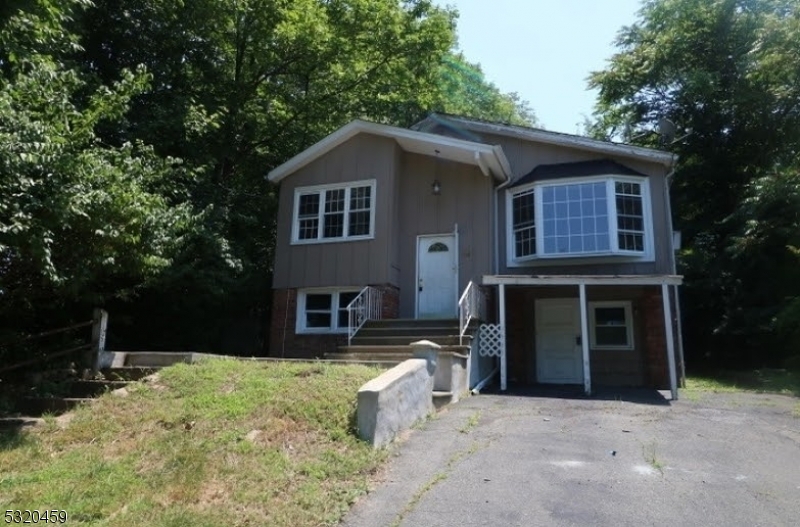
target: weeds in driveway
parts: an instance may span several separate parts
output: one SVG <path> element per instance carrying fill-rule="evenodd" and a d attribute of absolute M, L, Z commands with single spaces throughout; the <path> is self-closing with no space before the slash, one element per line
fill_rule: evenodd
<path fill-rule="evenodd" d="M 477 411 L 470 415 L 470 416 L 465 423 L 458 431 L 463 434 L 467 434 L 473 430 L 478 424 L 481 416 L 481 411 Z"/>
<path fill-rule="evenodd" d="M 657 455 L 657 443 L 654 439 L 652 442 L 646 444 L 642 444 L 642 451 L 645 462 L 653 468 L 663 475 L 664 465 Z"/>
<path fill-rule="evenodd" d="M 0 439 L 0 504 L 6 509 L 58 508 L 69 512 L 69 525 L 148 526 L 187 525 L 197 526 L 244 525 L 313 526 L 336 523 L 356 497 L 366 492 L 371 476 L 386 457 L 385 451 L 377 451 L 354 436 L 356 392 L 359 386 L 379 373 L 375 368 L 324 364 L 262 363 L 216 360 L 193 365 L 177 365 L 160 371 L 157 381 L 132 385 L 126 398 L 105 394 L 92 405 L 78 409 L 66 425 L 58 426 L 53 419 L 18 436 L 13 442 Z"/>

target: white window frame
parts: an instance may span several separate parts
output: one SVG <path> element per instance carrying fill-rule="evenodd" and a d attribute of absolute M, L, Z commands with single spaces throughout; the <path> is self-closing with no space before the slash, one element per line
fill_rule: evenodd
<path fill-rule="evenodd" d="M 330 243 L 337 243 L 360 240 L 375 239 L 376 183 L 376 179 L 371 179 L 335 184 L 330 184 L 300 187 L 295 188 L 292 217 L 291 245 Z M 370 220 L 369 231 L 368 235 L 349 236 L 350 204 L 351 189 L 358 187 L 367 187 L 371 187 L 370 196 Z M 334 238 L 323 238 L 326 191 L 344 189 L 345 193 L 343 236 Z M 310 239 L 299 239 L 299 215 L 300 195 L 319 193 L 319 203 L 317 233 L 317 237 Z"/>
<path fill-rule="evenodd" d="M 338 310 L 340 294 L 347 293 L 357 293 L 361 290 L 357 288 L 315 288 L 311 289 L 303 289 L 298 291 L 296 321 L 296 333 L 301 334 L 346 334 L 348 329 L 348 321 L 345 321 L 344 327 L 338 327 Z M 316 294 L 327 294 L 331 295 L 331 325 L 327 328 L 306 327 L 306 296 Z"/>
<path fill-rule="evenodd" d="M 597 176 L 540 181 L 506 190 L 506 243 L 508 267 L 521 267 L 543 261 L 581 259 L 591 258 L 597 261 L 617 262 L 624 258 L 633 261 L 654 261 L 653 219 L 649 177 L 642 177 L 608 174 Z M 605 182 L 608 211 L 614 211 L 608 214 L 609 250 L 580 253 L 545 254 L 543 232 L 540 226 L 544 225 L 543 189 L 547 187 L 556 187 L 576 184 L 601 182 Z M 632 182 L 640 185 L 644 226 L 644 252 L 619 250 L 615 182 Z M 515 195 L 532 189 L 534 193 L 534 208 L 536 231 L 535 254 L 523 257 L 516 258 L 513 222 L 513 199 Z"/>
<path fill-rule="evenodd" d="M 595 302 L 588 302 L 589 318 L 590 345 L 591 349 L 604 350 L 634 350 L 633 320 L 632 313 L 632 303 L 629 301 L 597 301 Z M 595 310 L 598 308 L 624 308 L 626 325 L 628 345 L 598 345 L 596 338 L 596 315 Z"/>

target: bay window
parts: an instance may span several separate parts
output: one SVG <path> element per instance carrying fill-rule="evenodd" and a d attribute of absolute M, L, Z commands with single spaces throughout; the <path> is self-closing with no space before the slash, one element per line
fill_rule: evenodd
<path fill-rule="evenodd" d="M 643 178 L 609 177 L 586 178 L 579 181 L 537 182 L 508 190 L 509 263 L 545 258 L 558 258 L 588 256 L 621 255 L 643 258 L 651 256 L 651 221 L 649 208 L 647 180 Z"/>

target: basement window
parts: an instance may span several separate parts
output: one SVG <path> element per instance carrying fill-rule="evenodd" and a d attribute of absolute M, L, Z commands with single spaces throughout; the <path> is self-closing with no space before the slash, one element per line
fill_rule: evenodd
<path fill-rule="evenodd" d="M 348 327 L 348 317 L 347 306 L 355 299 L 359 292 L 358 290 L 331 290 L 313 290 L 301 291 L 298 298 L 297 321 L 297 333 L 339 333 L 346 332 Z"/>

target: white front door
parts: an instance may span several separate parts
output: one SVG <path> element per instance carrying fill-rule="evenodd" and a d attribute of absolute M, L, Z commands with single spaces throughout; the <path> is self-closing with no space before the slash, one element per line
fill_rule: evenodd
<path fill-rule="evenodd" d="M 579 303 L 578 299 L 568 299 L 538 299 L 535 304 L 537 381 L 541 383 L 570 384 L 583 384 L 583 369 Z"/>
<path fill-rule="evenodd" d="M 443 235 L 439 236 L 418 236 L 417 261 L 417 318 L 451 318 L 456 316 L 457 274 L 457 260 L 455 235 Z"/>

